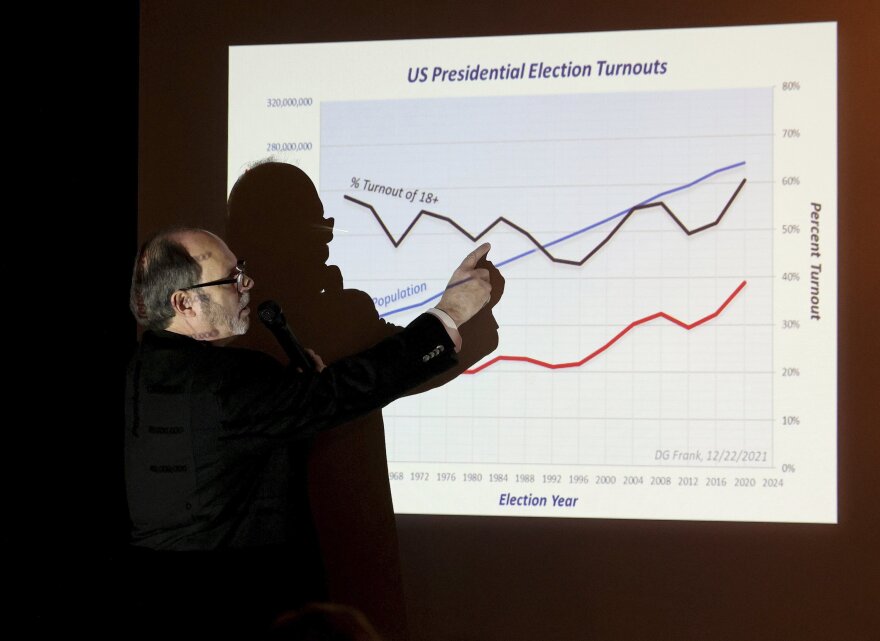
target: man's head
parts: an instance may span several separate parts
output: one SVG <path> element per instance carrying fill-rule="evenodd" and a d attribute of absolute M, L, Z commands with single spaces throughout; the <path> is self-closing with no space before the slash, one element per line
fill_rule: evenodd
<path fill-rule="evenodd" d="M 130 295 L 130 306 L 138 322 L 150 329 L 162 329 L 191 336 L 201 340 L 221 340 L 244 334 L 249 326 L 249 291 L 253 286 L 253 280 L 243 273 L 243 266 L 220 238 L 204 230 L 186 228 L 162 232 L 147 241 L 141 249 L 134 270 Z"/>

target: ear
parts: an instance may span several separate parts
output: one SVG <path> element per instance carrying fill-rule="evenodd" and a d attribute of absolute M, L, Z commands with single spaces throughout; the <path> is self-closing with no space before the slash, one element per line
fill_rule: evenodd
<path fill-rule="evenodd" d="M 195 297 L 189 293 L 179 290 L 171 294 L 170 303 L 176 315 L 180 315 L 188 317 L 192 317 L 196 316 L 196 312 L 193 308 L 195 300 Z"/>

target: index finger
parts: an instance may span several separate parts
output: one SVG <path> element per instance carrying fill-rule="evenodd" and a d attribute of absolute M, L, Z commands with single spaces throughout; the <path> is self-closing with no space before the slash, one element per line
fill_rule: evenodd
<path fill-rule="evenodd" d="M 477 262 L 487 254 L 491 248 L 490 243 L 486 242 L 481 245 L 467 256 L 461 263 L 460 267 L 471 269 L 477 264 Z"/>

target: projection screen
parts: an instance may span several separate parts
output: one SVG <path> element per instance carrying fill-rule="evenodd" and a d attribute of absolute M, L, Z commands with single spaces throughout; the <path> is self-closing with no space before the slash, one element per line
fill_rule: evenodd
<path fill-rule="evenodd" d="M 329 258 L 343 273 L 345 286 L 367 292 L 381 317 L 401 326 L 435 303 L 460 259 L 484 240 L 493 243 L 489 256 L 506 280 L 505 294 L 493 311 L 500 325 L 498 350 L 440 389 L 399 400 L 384 410 L 388 461 L 395 511 L 416 514 L 836 523 L 837 242 L 836 23 L 501 37 L 230 47 L 228 188 L 254 162 L 270 158 L 298 165 L 315 181 L 327 214 L 337 221 Z"/>

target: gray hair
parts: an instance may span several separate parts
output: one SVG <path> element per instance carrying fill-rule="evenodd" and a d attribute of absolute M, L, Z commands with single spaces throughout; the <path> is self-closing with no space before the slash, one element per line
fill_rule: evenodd
<path fill-rule="evenodd" d="M 171 296 L 175 291 L 197 284 L 201 278 L 202 270 L 201 266 L 175 237 L 182 233 L 201 231 L 193 228 L 177 228 L 158 233 L 145 242 L 140 249 L 134 268 L 131 282 L 129 306 L 139 324 L 151 330 L 166 329 L 175 315 L 171 302 Z"/>

